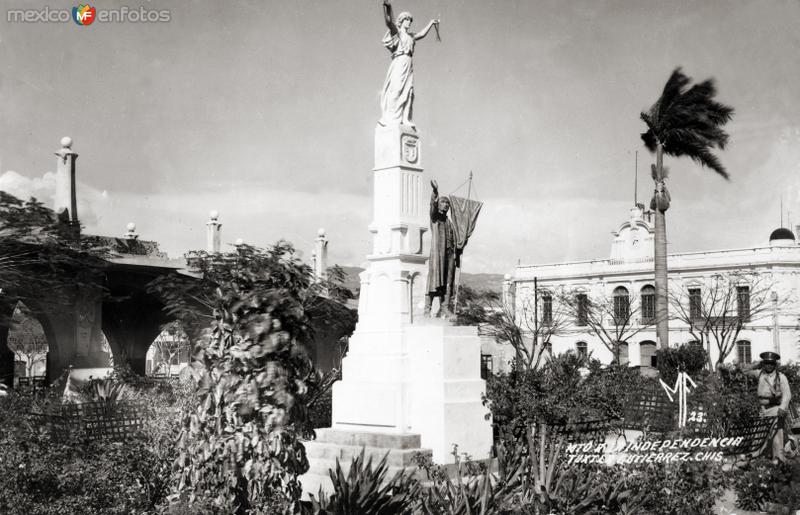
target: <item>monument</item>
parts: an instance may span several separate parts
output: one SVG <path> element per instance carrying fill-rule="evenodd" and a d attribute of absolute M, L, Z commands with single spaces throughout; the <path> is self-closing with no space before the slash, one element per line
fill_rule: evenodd
<path fill-rule="evenodd" d="M 345 468 L 363 448 L 377 460 L 389 453 L 390 474 L 401 468 L 413 466 L 412 459 L 419 452 L 430 454 L 436 463 L 451 463 L 453 446 L 479 460 L 489 458 L 493 432 L 481 399 L 486 387 L 480 376 L 480 341 L 475 327 L 454 327 L 445 319 L 421 317 L 427 291 L 427 259 L 422 246 L 429 215 L 429 204 L 422 199 L 423 178 L 421 138 L 411 120 L 413 96 L 412 58 L 413 42 L 424 37 L 439 20 L 432 20 L 419 34 L 410 33 L 411 15 L 403 12 L 395 20 L 388 0 L 383 0 L 384 18 L 389 29 L 383 43 L 393 54 L 381 101 L 382 115 L 375 130 L 373 220 L 369 227 L 373 242 L 368 268 L 360 274 L 359 320 L 342 363 L 342 380 L 333 384 L 332 427 L 317 430 L 317 440 L 305 443 L 311 469 L 301 479 L 305 492 L 315 494 L 320 486 L 329 489 L 328 468 L 334 468 L 337 457 Z"/>

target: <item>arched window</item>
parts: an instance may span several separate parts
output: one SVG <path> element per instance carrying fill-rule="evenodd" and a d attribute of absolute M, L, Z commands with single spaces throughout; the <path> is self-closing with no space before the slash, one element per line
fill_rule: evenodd
<path fill-rule="evenodd" d="M 576 347 L 578 356 L 585 357 L 589 356 L 588 355 L 588 345 L 586 342 L 580 341 L 576 343 Z"/>
<path fill-rule="evenodd" d="M 656 343 L 652 341 L 644 341 L 640 343 L 640 362 L 641 366 L 656 367 Z"/>
<path fill-rule="evenodd" d="M 614 315 L 617 324 L 624 323 L 626 322 L 630 314 L 629 307 L 630 306 L 629 293 L 625 287 L 619 286 L 613 290 L 613 299 Z"/>
<path fill-rule="evenodd" d="M 751 343 L 746 340 L 741 340 L 736 343 L 737 353 L 737 357 L 738 361 L 742 364 L 748 364 L 752 362 L 751 347 Z"/>
<path fill-rule="evenodd" d="M 649 325 L 655 323 L 655 319 L 656 315 L 655 310 L 655 288 L 651 285 L 646 285 L 641 290 L 641 316 L 643 325 Z"/>

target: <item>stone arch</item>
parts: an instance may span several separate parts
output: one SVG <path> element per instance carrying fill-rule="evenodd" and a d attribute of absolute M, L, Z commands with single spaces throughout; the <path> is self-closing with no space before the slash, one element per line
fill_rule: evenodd
<path fill-rule="evenodd" d="M 13 310 L 12 317 L 9 323 L 9 329 L 7 344 L 10 350 L 15 353 L 15 378 L 18 383 L 30 382 L 32 377 L 46 377 L 47 359 L 50 348 L 50 343 L 43 325 L 34 311 L 21 300 L 18 300 Z M 41 317 L 46 324 L 46 317 Z"/>
<path fill-rule="evenodd" d="M 58 366 L 61 350 L 57 334 L 50 317 L 50 313 L 39 303 L 33 298 L 8 297 L 0 302 L 0 382 L 12 387 L 17 374 L 15 368 L 18 356 L 12 349 L 13 344 L 9 341 L 9 337 L 14 338 L 12 325 L 15 313 L 20 305 L 27 309 L 26 316 L 40 329 L 46 343 L 47 350 L 44 356 L 43 370 L 38 368 L 36 375 L 44 375 L 47 383 L 52 382 L 58 374 Z"/>
<path fill-rule="evenodd" d="M 191 358 L 191 341 L 187 332 L 179 321 L 175 320 L 163 325 L 161 331 L 154 339 L 146 352 L 145 371 L 146 375 L 173 377 L 179 373 L 182 368 L 188 364 Z"/>

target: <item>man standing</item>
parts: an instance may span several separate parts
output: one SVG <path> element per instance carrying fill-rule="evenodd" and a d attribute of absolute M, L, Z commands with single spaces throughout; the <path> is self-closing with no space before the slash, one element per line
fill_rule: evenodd
<path fill-rule="evenodd" d="M 787 461 L 784 452 L 784 432 L 791 436 L 791 426 L 789 422 L 788 410 L 791 399 L 791 390 L 787 379 L 785 375 L 777 371 L 777 363 L 780 359 L 780 355 L 774 352 L 765 352 L 760 354 L 761 361 L 759 369 L 746 370 L 745 374 L 758 378 L 757 395 L 761 406 L 760 417 L 777 417 L 777 425 L 772 444 L 772 457 L 781 461 Z M 753 368 L 753 366 L 744 368 Z"/>
<path fill-rule="evenodd" d="M 440 307 L 439 316 L 446 317 L 450 314 L 450 305 L 454 284 L 456 261 L 455 228 L 447 216 L 451 204 L 447 197 L 439 197 L 437 181 L 431 180 L 432 194 L 430 206 L 430 221 L 431 243 L 426 296 L 425 303 L 425 316 L 430 316 L 433 298 L 439 298 Z"/>

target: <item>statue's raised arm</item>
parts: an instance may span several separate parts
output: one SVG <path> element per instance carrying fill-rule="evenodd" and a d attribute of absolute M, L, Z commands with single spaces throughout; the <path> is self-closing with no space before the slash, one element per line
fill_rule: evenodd
<path fill-rule="evenodd" d="M 393 10 L 391 5 L 390 0 L 383 0 L 383 8 L 384 20 L 386 25 L 389 30 L 391 35 L 396 35 L 398 31 L 397 27 L 394 22 L 394 17 Z"/>

